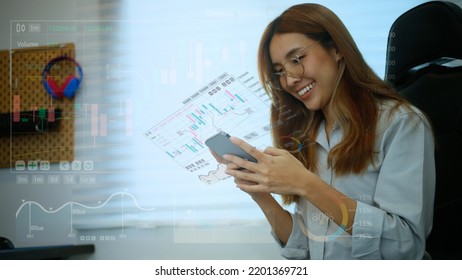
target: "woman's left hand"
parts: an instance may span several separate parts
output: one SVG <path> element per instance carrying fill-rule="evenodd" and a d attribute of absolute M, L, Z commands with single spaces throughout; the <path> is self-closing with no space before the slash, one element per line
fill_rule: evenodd
<path fill-rule="evenodd" d="M 226 173 L 236 178 L 236 181 L 245 182 L 243 181 L 254 182 L 253 184 L 239 183 L 238 187 L 247 192 L 263 192 L 294 195 L 301 195 L 309 177 L 312 173 L 308 171 L 301 162 L 286 150 L 268 147 L 262 152 L 240 139 L 232 136 L 229 140 L 257 159 L 258 163 L 251 162 L 233 155 L 225 155 L 224 159 L 246 169 L 245 171 L 234 169 L 227 170 Z"/>

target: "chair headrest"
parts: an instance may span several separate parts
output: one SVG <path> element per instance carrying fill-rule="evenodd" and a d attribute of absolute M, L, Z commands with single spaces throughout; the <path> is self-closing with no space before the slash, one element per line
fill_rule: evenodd
<path fill-rule="evenodd" d="M 441 1 L 430 1 L 413 8 L 401 15 L 393 24 L 389 32 L 386 69 L 385 71 L 387 80 L 396 86 L 406 83 L 405 78 L 408 71 L 417 66 L 437 60 L 443 57 L 462 59 L 462 9 L 454 3 Z"/>
<path fill-rule="evenodd" d="M 414 73 L 413 82 L 406 85 L 399 92 L 416 106 L 424 111 L 432 122 L 433 131 L 435 136 L 458 134 L 459 140 L 462 135 L 462 66 L 449 68 L 438 65 L 430 65 L 425 70 Z"/>

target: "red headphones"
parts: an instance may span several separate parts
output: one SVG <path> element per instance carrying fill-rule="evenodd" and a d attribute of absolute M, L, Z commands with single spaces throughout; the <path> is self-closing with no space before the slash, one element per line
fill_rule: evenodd
<path fill-rule="evenodd" d="M 67 56 L 60 56 L 51 60 L 44 68 L 42 72 L 42 81 L 43 85 L 46 90 L 53 98 L 58 99 L 62 99 L 63 97 L 72 98 L 75 94 L 80 85 L 81 81 L 83 77 L 83 72 L 80 64 L 73 59 Z M 73 75 L 69 75 L 61 85 L 58 85 L 55 80 L 49 74 L 52 67 L 60 61 L 69 61 L 73 62 L 76 66 L 79 73 L 79 78 Z"/>

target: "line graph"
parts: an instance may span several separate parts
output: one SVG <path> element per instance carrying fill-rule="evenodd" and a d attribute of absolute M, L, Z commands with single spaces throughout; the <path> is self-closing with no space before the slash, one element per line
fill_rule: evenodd
<path fill-rule="evenodd" d="M 183 101 L 183 107 L 178 110 L 162 121 L 149 129 L 144 134 L 149 140 L 157 146 L 170 158 L 195 175 L 204 183 L 211 184 L 221 180 L 227 177 L 217 173 L 216 163 L 204 143 L 206 139 L 218 131 L 222 130 L 234 136 L 240 137 L 256 146 L 265 146 L 269 144 L 262 137 L 269 133 L 269 113 L 270 99 L 262 90 L 256 79 L 247 72 L 237 77 L 225 73 L 198 90 Z"/>
<path fill-rule="evenodd" d="M 55 210 L 51 209 L 48 210 L 39 203 L 34 201 L 24 201 L 18 209 L 15 216 L 18 218 L 18 216 L 22 209 L 23 208 L 27 206 L 35 205 L 40 208 L 43 212 L 50 214 L 55 213 L 60 211 L 64 208 L 68 206 L 73 206 L 75 205 L 80 206 L 87 209 L 98 209 L 103 207 L 109 203 L 114 197 L 119 196 L 127 196 L 131 198 L 135 204 L 138 209 L 142 211 L 153 211 L 156 209 L 154 208 L 145 208 L 140 206 L 135 196 L 127 192 L 117 192 L 108 197 L 103 203 L 99 202 L 97 206 L 90 206 L 77 202 L 68 202 L 57 208 Z"/>
<path fill-rule="evenodd" d="M 124 239 L 128 236 L 125 234 L 126 220 L 138 216 L 132 212 L 136 213 L 140 211 L 145 212 L 155 211 L 157 207 L 145 207 L 141 206 L 135 196 L 128 192 L 124 191 L 114 193 L 105 199 L 95 201 L 94 205 L 90 205 L 74 201 L 67 202 L 55 208 L 43 206 L 40 202 L 29 200 L 31 201 L 22 200 L 15 214 L 18 239 L 30 240 L 31 239 L 50 239 L 54 235 L 66 236 L 70 238 L 76 238 L 75 225 L 76 227 L 75 217 L 86 215 L 103 214 L 107 216 L 111 223 L 111 227 L 120 228 L 119 239 Z M 65 221 L 69 221 L 62 224 L 54 224 L 54 220 Z M 107 240 L 115 241 L 115 236 Z M 101 210 L 106 207 L 106 211 Z"/>

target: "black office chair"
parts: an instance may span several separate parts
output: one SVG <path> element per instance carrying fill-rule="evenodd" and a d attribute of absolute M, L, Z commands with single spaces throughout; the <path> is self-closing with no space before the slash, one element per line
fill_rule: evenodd
<path fill-rule="evenodd" d="M 462 259 L 462 244 L 459 229 L 462 221 L 462 63 L 462 9 L 454 3 L 439 1 L 431 1 L 413 8 L 402 15 L 394 22 L 390 30 L 387 49 L 386 80 L 394 85 L 397 90 L 412 103 L 425 112 L 429 117 L 434 129 L 436 145 L 435 157 L 436 161 L 436 192 L 435 196 L 433 230 L 427 241 L 427 250 L 434 259 Z"/>

